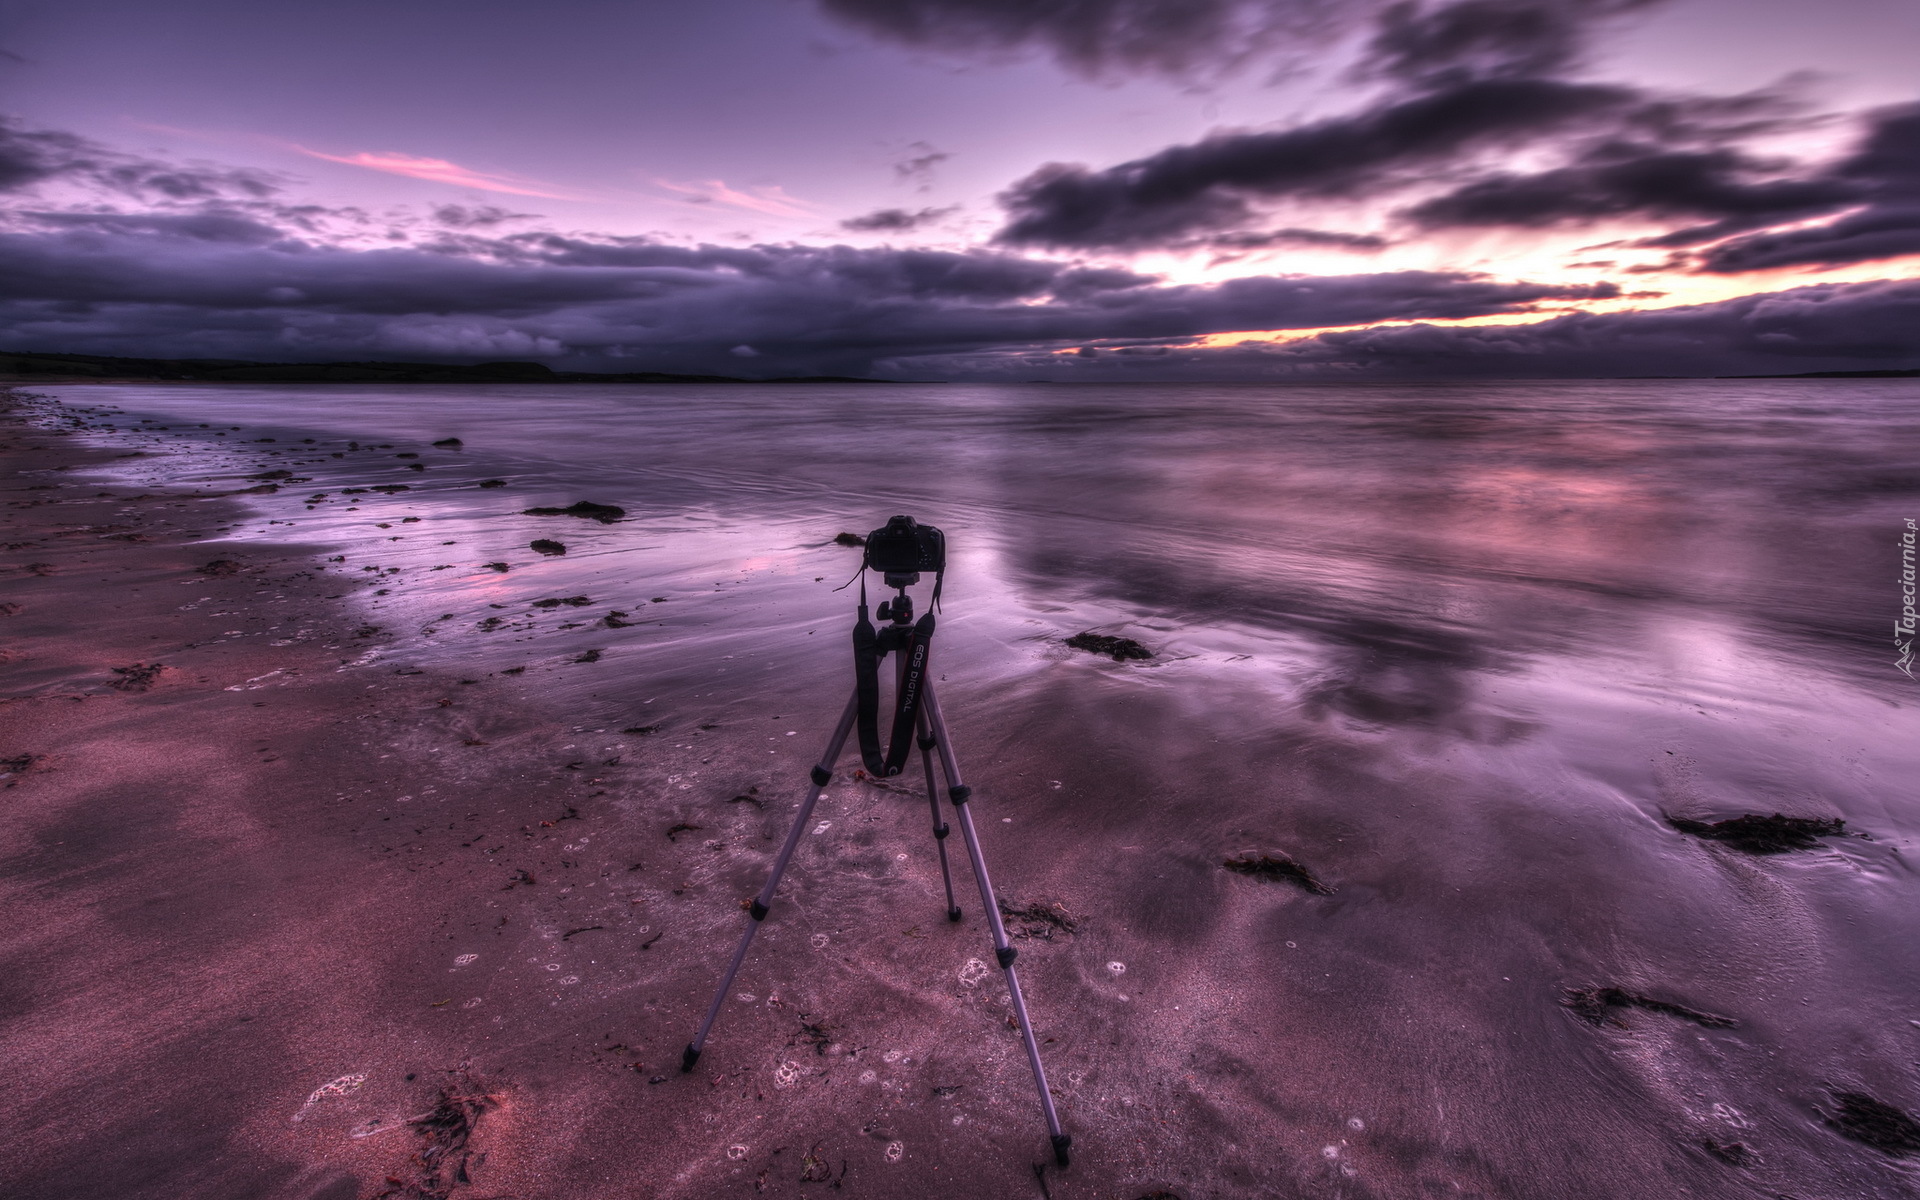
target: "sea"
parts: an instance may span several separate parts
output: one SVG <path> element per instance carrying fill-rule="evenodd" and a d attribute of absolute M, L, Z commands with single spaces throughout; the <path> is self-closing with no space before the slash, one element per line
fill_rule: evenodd
<path fill-rule="evenodd" d="M 49 420 L 131 453 L 114 477 L 138 488 L 240 492 L 247 520 L 193 530 L 211 560 L 264 542 L 305 544 L 375 637 L 346 666 L 517 676 L 583 738 L 656 725 L 662 778 L 824 744 L 853 686 L 851 645 L 861 550 L 838 542 L 904 513 L 944 531 L 949 549 L 931 663 L 1003 898 L 1056 902 L 1080 916 L 1072 996 L 1030 994 L 1032 1004 L 1160 1029 L 1166 1070 L 1198 1070 L 1283 1124 L 1307 1098 L 1340 1118 L 1321 1138 L 1327 1186 L 1356 1196 L 1391 1166 L 1384 1131 L 1450 1146 L 1441 1194 L 1604 1196 L 1659 1194 L 1913 1195 L 1915 1165 L 1848 1134 L 1849 1096 L 1920 1111 L 1920 694 L 1904 632 L 1920 498 L 1920 381 L 1775 379 L 1200 385 L 207 386 L 181 383 L 47 386 Z M 1845 823 L 1797 849 L 1759 854 L 1712 835 L 1717 821 L 1777 814 Z M 1066 644 L 1082 632 L 1132 639 L 1151 657 L 1121 661 Z M 623 510 L 613 521 L 527 513 L 583 501 Z M 1324 889 L 1231 866 L 1292 862 Z M 703 757 L 723 730 L 737 733 L 720 765 Z"/>

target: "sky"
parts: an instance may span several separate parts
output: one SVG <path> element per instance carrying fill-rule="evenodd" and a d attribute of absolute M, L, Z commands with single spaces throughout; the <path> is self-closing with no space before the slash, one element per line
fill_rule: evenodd
<path fill-rule="evenodd" d="M 1909 0 L 877 0 L 547 0 L 539 6 L 498 0 L 0 0 L 0 349 L 289 361 L 533 359 L 568 369 L 933 379 L 1123 380 L 1706 375 L 1920 367 L 1920 7 Z"/>

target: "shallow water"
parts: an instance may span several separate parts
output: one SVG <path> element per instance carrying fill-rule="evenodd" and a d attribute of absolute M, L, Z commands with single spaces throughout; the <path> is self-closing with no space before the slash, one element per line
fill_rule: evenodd
<path fill-rule="evenodd" d="M 50 389 L 104 438 L 166 443 L 188 458 L 128 460 L 130 481 L 235 485 L 265 465 L 297 472 L 246 527 L 206 532 L 210 557 L 253 538 L 324 544 L 371 622 L 398 636 L 364 661 L 481 672 L 520 666 L 590 731 L 659 720 L 663 778 L 741 775 L 746 755 L 790 771 L 816 751 L 846 693 L 855 552 L 830 541 L 904 511 L 946 529 L 953 554 L 935 666 L 1006 896 L 1059 898 L 1089 919 L 1070 956 L 1029 986 L 1041 1024 L 1095 1019 L 1156 1032 L 1152 1050 L 1103 1059 L 1071 1120 L 1133 1120 L 1120 1098 L 1175 1061 L 1215 1086 L 1223 1140 L 1293 1140 L 1326 1171 L 1294 1182 L 1339 1195 L 1506 1194 L 1619 1195 L 1647 1183 L 1742 1196 L 1755 1184 L 1909 1196 L 1912 1169 L 1827 1128 L 1836 1089 L 1920 1109 L 1920 923 L 1910 845 L 1920 826 L 1920 689 L 1894 666 L 1901 530 L 1920 513 L 1920 383 L 1909 381 L 1630 381 L 1383 386 L 480 388 L 66 386 Z M 1793 855 L 1753 857 L 1677 833 L 1663 819 L 1779 812 L 1842 817 L 1861 834 Z M 1615 985 L 1737 1019 L 1724 1031 L 1641 1010 L 1595 1029 L 1558 1004 L 1567 988 Z M 1290 853 L 1338 889 L 1325 898 L 1223 871 L 1225 855 Z M 1060 645 L 1082 629 L 1138 638 L 1156 657 L 1122 666 Z M 616 525 L 519 512 L 583 499 L 626 509 Z M 1759 1157 L 1738 1168 L 1702 1153 L 1705 1141 L 1747 1144 Z M 533 610 L 529 600 L 578 595 L 591 605 Z M 529 550 L 543 536 L 567 544 L 558 558 Z"/>

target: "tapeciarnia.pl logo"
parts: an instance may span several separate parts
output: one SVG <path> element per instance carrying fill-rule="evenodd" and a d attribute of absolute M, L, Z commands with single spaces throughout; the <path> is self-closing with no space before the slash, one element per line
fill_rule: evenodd
<path fill-rule="evenodd" d="M 1902 569 L 1900 578 L 1903 606 L 1900 618 L 1896 620 L 1894 641 L 1898 654 L 1895 666 L 1913 680 L 1914 644 L 1916 629 L 1916 520 L 1908 517 L 1903 534 L 1901 553 Z"/>

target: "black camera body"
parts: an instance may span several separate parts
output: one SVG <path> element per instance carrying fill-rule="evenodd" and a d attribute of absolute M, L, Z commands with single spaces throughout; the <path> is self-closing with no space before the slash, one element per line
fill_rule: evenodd
<path fill-rule="evenodd" d="M 867 568 L 889 576 L 915 575 L 928 572 L 937 573 L 944 571 L 946 550 L 944 535 L 940 529 L 916 523 L 911 516 L 899 515 L 891 518 L 886 526 L 871 533 L 867 538 L 864 561 Z"/>

